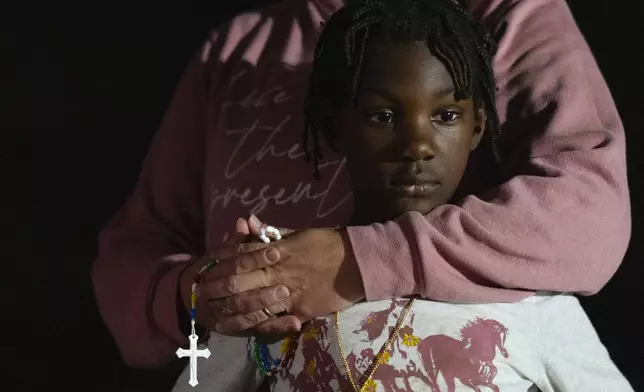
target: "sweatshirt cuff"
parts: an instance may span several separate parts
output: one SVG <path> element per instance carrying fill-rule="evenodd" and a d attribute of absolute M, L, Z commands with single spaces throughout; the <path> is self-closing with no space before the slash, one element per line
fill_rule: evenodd
<path fill-rule="evenodd" d="M 418 251 L 413 251 L 407 238 L 413 237 L 413 231 L 403 218 L 399 220 L 365 226 L 346 227 L 352 249 L 361 274 L 367 301 L 374 301 L 414 295 L 421 293 L 421 279 L 422 271 L 416 271 L 419 260 Z"/>
<path fill-rule="evenodd" d="M 188 267 L 191 263 L 184 263 L 170 267 L 155 281 L 151 296 L 151 308 L 150 321 L 157 333 L 162 334 L 175 349 L 186 342 L 187 338 L 182 331 L 179 318 L 177 303 L 178 289 L 180 276 L 184 269 Z"/>

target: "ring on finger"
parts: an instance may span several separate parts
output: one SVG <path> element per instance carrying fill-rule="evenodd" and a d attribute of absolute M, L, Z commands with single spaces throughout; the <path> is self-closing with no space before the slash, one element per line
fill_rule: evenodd
<path fill-rule="evenodd" d="M 266 308 L 263 308 L 262 311 L 266 317 L 270 318 L 277 317 L 271 311 Z"/>

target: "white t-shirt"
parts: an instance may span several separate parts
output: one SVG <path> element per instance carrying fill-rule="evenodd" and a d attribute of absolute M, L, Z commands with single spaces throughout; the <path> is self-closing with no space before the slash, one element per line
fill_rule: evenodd
<path fill-rule="evenodd" d="M 453 392 L 491 391 L 512 392 L 598 391 L 625 392 L 634 390 L 613 363 L 577 299 L 570 295 L 537 294 L 518 303 L 458 304 L 416 300 L 401 329 L 398 337 L 390 347 L 384 363 L 379 366 L 366 390 L 372 392 L 414 391 Z M 359 380 L 389 336 L 408 299 L 396 299 L 355 304 L 339 314 L 339 330 L 346 362 L 340 357 L 334 316 L 315 319 L 303 327 L 293 359 L 279 373 L 271 387 L 271 391 L 353 391 L 347 380 L 347 365 L 352 370 L 355 381 Z M 194 389 L 187 385 L 187 370 L 178 381 L 174 392 L 186 390 L 199 391 L 255 391 L 258 379 L 252 355 L 252 337 L 241 346 L 247 351 L 242 356 L 225 349 L 229 364 L 224 363 L 220 356 L 228 338 L 213 333 L 208 347 L 215 354 L 199 363 L 199 386 Z M 285 345 L 280 341 L 269 346 L 272 357 L 278 358 Z M 243 377 L 244 383 L 234 386 L 225 380 Z"/>

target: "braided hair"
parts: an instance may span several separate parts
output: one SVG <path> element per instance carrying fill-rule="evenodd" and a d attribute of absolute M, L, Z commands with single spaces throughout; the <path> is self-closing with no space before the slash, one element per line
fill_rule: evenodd
<path fill-rule="evenodd" d="M 313 162 L 316 178 L 320 179 L 319 162 L 321 155 L 320 137 L 333 149 L 333 138 L 325 125 L 323 106 L 327 103 L 355 105 L 368 41 L 373 36 L 385 42 L 407 42 L 424 41 L 433 55 L 441 61 L 449 73 L 455 86 L 455 100 L 473 98 L 476 110 L 484 105 L 487 116 L 486 128 L 491 138 L 492 152 L 496 161 L 500 160 L 496 145 L 500 132 L 500 125 L 495 100 L 495 81 L 491 66 L 491 60 L 496 49 L 496 44 L 482 25 L 470 16 L 467 9 L 466 0 L 347 0 L 346 5 L 334 14 L 326 23 L 322 23 L 323 28 L 314 53 L 313 69 L 309 79 L 308 92 L 305 102 L 305 126 L 303 143 L 306 159 Z"/>

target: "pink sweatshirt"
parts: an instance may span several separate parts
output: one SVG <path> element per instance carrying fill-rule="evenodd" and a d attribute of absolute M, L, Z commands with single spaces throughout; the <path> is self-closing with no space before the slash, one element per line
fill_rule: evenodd
<path fill-rule="evenodd" d="M 619 266 L 630 236 L 630 215 L 625 162 L 624 130 L 609 92 L 590 51 L 563 0 L 473 0 L 472 9 L 501 40 L 493 66 L 498 84 L 498 105 L 504 133 L 504 169 L 513 178 L 481 195 L 469 196 L 457 204 L 441 206 L 425 216 L 412 212 L 388 223 L 348 229 L 369 301 L 416 294 L 438 301 L 473 302 L 503 302 L 520 300 L 539 290 L 593 294 L 603 287 Z M 350 186 L 343 160 L 327 151 L 321 169 L 323 180 L 316 182 L 299 146 L 303 130 L 302 106 L 320 22 L 340 6 L 341 0 L 285 0 L 271 6 L 239 16 L 214 31 L 186 71 L 144 163 L 140 179 L 128 202 L 102 231 L 93 279 L 100 310 L 127 363 L 133 366 L 156 366 L 172 361 L 176 348 L 187 341 L 179 330 L 177 308 L 178 278 L 186 260 L 220 244 L 237 219 L 255 213 L 270 224 L 298 228 L 345 224 L 351 212 Z"/>

